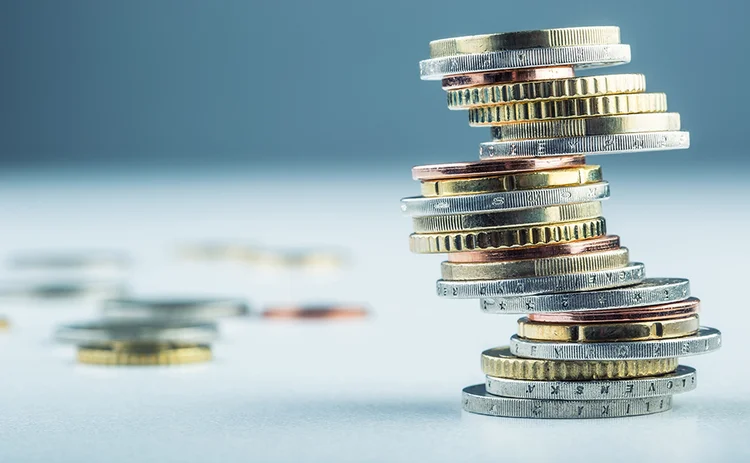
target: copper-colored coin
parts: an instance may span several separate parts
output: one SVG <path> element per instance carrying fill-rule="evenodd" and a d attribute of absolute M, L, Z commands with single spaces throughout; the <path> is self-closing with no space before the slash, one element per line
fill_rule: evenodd
<path fill-rule="evenodd" d="M 570 313 L 538 313 L 528 314 L 528 319 L 535 322 L 556 323 L 586 323 L 643 321 L 672 319 L 685 317 L 699 313 L 700 302 L 698 298 L 691 297 L 683 301 L 653 306 L 622 309 L 586 311 Z"/>
<path fill-rule="evenodd" d="M 442 79 L 442 86 L 444 90 L 453 90 L 470 87 L 491 85 L 505 83 L 535 81 L 568 78 L 575 77 L 573 66 L 561 66 L 559 67 L 537 68 L 506 70 L 482 73 L 474 73 L 448 76 Z"/>
<path fill-rule="evenodd" d="M 277 306 L 266 308 L 262 313 L 263 318 L 280 319 L 344 319 L 363 318 L 369 316 L 369 311 L 365 306 L 349 305 L 342 305 L 300 306 L 288 305 L 290 306 Z"/>
<path fill-rule="evenodd" d="M 620 248 L 620 240 L 618 235 L 607 235 L 600 237 L 586 240 L 540 246 L 510 248 L 506 250 L 498 250 L 475 252 L 461 252 L 448 254 L 448 261 L 456 263 L 480 263 L 513 260 L 534 259 L 586 253 L 613 250 Z"/>
<path fill-rule="evenodd" d="M 585 156 L 562 156 L 564 157 L 528 158 L 496 158 L 492 160 L 429 165 L 417 166 L 412 169 L 412 175 L 415 180 L 433 180 L 457 178 L 465 178 L 486 177 L 494 175 L 500 175 L 508 173 L 561 168 L 585 165 Z"/>

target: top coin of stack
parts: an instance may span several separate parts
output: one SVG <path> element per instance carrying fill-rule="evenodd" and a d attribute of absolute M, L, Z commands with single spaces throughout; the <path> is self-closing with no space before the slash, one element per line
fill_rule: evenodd
<path fill-rule="evenodd" d="M 616 235 L 607 235 L 601 202 L 610 196 L 599 166 L 585 164 L 585 155 L 688 148 L 690 134 L 680 130 L 679 113 L 668 113 L 665 93 L 647 93 L 643 74 L 618 74 L 576 77 L 576 69 L 616 65 L 630 62 L 630 46 L 621 43 L 618 27 L 581 27 L 482 35 L 438 40 L 430 43 L 431 58 L 420 63 L 422 79 L 441 79 L 451 110 L 468 110 L 470 126 L 489 126 L 493 140 L 480 144 L 480 161 L 414 167 L 413 178 L 422 182 L 422 196 L 402 199 L 402 210 L 413 218 L 415 233 L 409 238 L 412 251 L 419 253 L 449 253 L 436 289 L 443 298 L 480 298 L 485 313 L 528 313 L 508 347 L 485 351 L 481 361 L 488 383 L 464 389 L 464 410 L 498 416 L 569 418 L 646 414 L 670 409 L 671 395 L 694 388 L 695 370 L 678 365 L 676 357 L 707 352 L 720 347 L 720 332 L 698 326 L 698 300 L 690 297 L 688 281 L 683 279 L 646 279 L 644 264 L 629 262 L 629 254 Z"/>

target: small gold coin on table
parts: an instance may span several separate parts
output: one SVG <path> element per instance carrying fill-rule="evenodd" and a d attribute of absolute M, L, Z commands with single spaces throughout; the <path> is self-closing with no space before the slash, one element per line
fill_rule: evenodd
<path fill-rule="evenodd" d="M 606 380 L 634 378 L 660 375 L 673 372 L 678 367 L 678 358 L 638 360 L 578 361 L 545 360 L 522 358 L 513 356 L 508 346 L 485 350 L 481 355 L 482 370 L 484 374 L 495 377 L 523 380 L 557 381 Z"/>
<path fill-rule="evenodd" d="M 583 323 L 573 324 L 565 323 L 533 322 L 524 317 L 518 320 L 518 336 L 522 338 L 541 341 L 586 342 L 604 342 L 637 341 L 679 338 L 697 333 L 700 327 L 698 315 L 688 316 L 688 317 L 655 321 L 637 321 L 606 323 Z"/>
<path fill-rule="evenodd" d="M 210 347 L 206 345 L 182 345 L 119 344 L 106 346 L 79 346 L 77 357 L 80 363 L 99 365 L 142 366 L 173 365 L 206 362 L 211 360 L 212 356 Z"/>

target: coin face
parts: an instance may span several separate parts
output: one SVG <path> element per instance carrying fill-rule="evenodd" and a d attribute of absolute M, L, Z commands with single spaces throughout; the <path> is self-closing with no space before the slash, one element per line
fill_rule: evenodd
<path fill-rule="evenodd" d="M 262 313 L 262 317 L 270 319 L 315 319 L 319 320 L 326 319 L 355 319 L 369 317 L 369 310 L 366 306 L 356 305 L 286 305 L 284 306 L 273 306 L 266 308 Z"/>

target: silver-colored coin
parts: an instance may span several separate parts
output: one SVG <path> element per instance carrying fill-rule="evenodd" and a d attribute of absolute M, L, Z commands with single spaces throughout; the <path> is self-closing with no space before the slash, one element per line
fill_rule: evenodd
<path fill-rule="evenodd" d="M 480 144 L 480 159 L 485 160 L 506 157 L 546 157 L 544 156 L 614 154 L 632 152 L 642 152 L 662 150 L 683 149 L 689 148 L 690 144 L 689 132 L 683 131 L 673 131 L 671 132 L 652 132 L 604 135 L 595 135 L 583 137 L 552 138 L 525 140 L 485 142 Z"/>
<path fill-rule="evenodd" d="M 128 290 L 125 285 L 117 282 L 99 281 L 13 281 L 0 284 L 0 296 L 5 297 L 23 297 L 45 299 L 81 298 L 92 297 L 96 298 L 117 297 L 126 294 Z"/>
<path fill-rule="evenodd" d="M 111 269 L 123 269 L 129 267 L 131 263 L 129 257 L 125 254 L 117 251 L 91 250 L 92 251 L 46 252 L 28 252 L 19 254 L 11 258 L 10 266 L 17 269 L 56 270 L 88 270 Z"/>
<path fill-rule="evenodd" d="M 506 397 L 553 400 L 611 400 L 655 397 L 676 394 L 690 391 L 696 388 L 696 371 L 693 367 L 679 365 L 675 372 L 661 376 L 616 380 L 574 381 L 540 381 L 520 380 L 487 376 L 486 383 L 486 391 L 491 394 Z"/>
<path fill-rule="evenodd" d="M 641 263 L 630 263 L 627 267 L 591 272 L 559 275 L 499 280 L 456 281 L 442 280 L 437 280 L 437 294 L 441 297 L 463 299 L 474 298 L 520 296 L 551 293 L 565 293 L 577 291 L 589 291 L 601 289 L 621 287 L 638 284 L 645 278 L 645 266 Z"/>
<path fill-rule="evenodd" d="M 682 357 L 702 354 L 718 350 L 721 345 L 721 334 L 719 330 L 707 327 L 701 327 L 696 335 L 678 338 L 643 341 L 611 342 L 592 342 L 586 343 L 534 341 L 521 338 L 516 335 L 512 336 L 510 342 L 511 353 L 519 357 L 559 360 L 631 360 Z"/>
<path fill-rule="evenodd" d="M 246 315 L 250 312 L 248 306 L 244 301 L 236 299 L 210 299 L 206 298 L 184 299 L 148 299 L 122 298 L 108 300 L 103 303 L 103 312 L 105 317 L 115 319 L 183 321 L 212 321 L 220 318 Z"/>
<path fill-rule="evenodd" d="M 487 298 L 481 300 L 481 310 L 487 313 L 496 314 L 517 314 L 555 312 L 567 312 L 641 307 L 682 301 L 690 297 L 690 291 L 689 280 L 678 278 L 647 278 L 639 284 L 627 287 L 595 291 L 509 297 Z"/>
<path fill-rule="evenodd" d="M 607 199 L 610 193 L 608 182 L 599 182 L 579 186 L 535 189 L 481 194 L 438 197 L 410 197 L 401 199 L 401 208 L 404 213 L 413 217 L 484 212 L 502 210 L 523 209 L 566 204 L 596 201 Z"/>
<path fill-rule="evenodd" d="M 468 412 L 492 416 L 518 418 L 574 419 L 593 418 L 608 418 L 645 415 L 671 410 L 671 395 L 648 398 L 609 400 L 551 400 L 502 397 L 490 394 L 486 391 L 484 383 L 463 388 L 463 409 Z"/>
<path fill-rule="evenodd" d="M 436 80 L 448 75 L 462 74 L 489 71 L 541 67 L 564 66 L 572 65 L 580 69 L 617 65 L 628 63 L 631 58 L 630 46 L 625 44 L 612 44 L 608 45 L 596 45 L 546 48 L 534 48 L 498 51 L 485 53 L 450 56 L 424 60 L 420 62 L 420 75 L 423 80 Z"/>
<path fill-rule="evenodd" d="M 211 323 L 186 323 L 105 319 L 62 325 L 56 330 L 55 337 L 57 341 L 82 345 L 106 345 L 118 342 L 153 343 L 207 344 L 216 339 L 218 332 L 216 325 Z"/>

